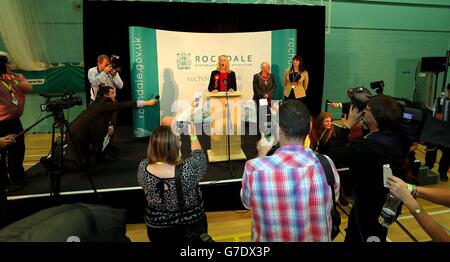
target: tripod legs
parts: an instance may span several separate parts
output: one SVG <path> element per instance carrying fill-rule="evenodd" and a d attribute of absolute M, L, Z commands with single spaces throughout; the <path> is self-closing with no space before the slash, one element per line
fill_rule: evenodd
<path fill-rule="evenodd" d="M 86 175 L 88 178 L 92 188 L 95 194 L 100 198 L 100 196 L 97 191 L 96 187 L 93 181 L 92 177 L 89 172 L 89 164 L 90 160 L 88 158 L 85 162 L 84 166 L 84 170 Z M 65 125 L 67 129 L 67 133 L 68 137 L 71 141 L 73 141 L 71 133 L 69 126 L 69 124 L 67 120 L 65 120 L 64 125 Z M 81 164 L 81 162 L 82 162 L 80 153 L 77 148 L 78 147 L 74 146 L 75 156 Z"/>
<path fill-rule="evenodd" d="M 61 178 L 64 172 L 64 140 L 68 141 L 68 142 L 73 144 L 73 140 L 71 134 L 68 121 L 63 118 L 61 119 L 55 120 L 52 129 L 51 159 L 50 160 L 51 166 L 49 172 L 48 172 L 50 180 L 50 195 L 54 197 L 59 197 L 61 190 Z M 93 180 L 88 171 L 89 169 L 89 159 L 83 162 L 79 150 L 76 145 L 72 145 L 73 152 L 77 162 L 79 162 L 84 170 L 85 173 L 88 178 L 92 188 L 95 194 L 99 196 Z M 55 144 L 55 129 L 60 128 L 60 139 Z M 66 128 L 67 133 L 63 132 Z M 65 134 L 67 136 L 65 140 L 64 138 Z"/>

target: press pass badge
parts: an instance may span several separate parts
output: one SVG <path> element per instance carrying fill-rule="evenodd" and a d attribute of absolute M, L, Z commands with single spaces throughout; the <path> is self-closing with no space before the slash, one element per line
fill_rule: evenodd
<path fill-rule="evenodd" d="M 383 164 L 383 172 L 384 186 L 385 188 L 389 188 L 388 182 L 388 178 L 393 175 L 392 173 L 392 169 L 391 169 L 389 164 L 385 164 L 384 166 Z"/>
<path fill-rule="evenodd" d="M 19 106 L 19 102 L 17 98 L 15 97 L 12 98 L 12 103 L 17 106 Z"/>

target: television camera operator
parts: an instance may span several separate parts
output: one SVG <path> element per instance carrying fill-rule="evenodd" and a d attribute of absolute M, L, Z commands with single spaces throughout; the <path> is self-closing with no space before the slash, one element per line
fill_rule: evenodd
<path fill-rule="evenodd" d="M 22 74 L 17 74 L 12 72 L 10 56 L 4 52 L 0 52 L 0 137 L 6 136 L 12 134 L 20 134 L 23 130 L 20 118 L 22 116 L 25 104 L 25 94 L 33 92 L 33 87 Z M 25 152 L 25 143 L 23 138 L 21 139 L 16 138 L 16 142 L 7 147 L 0 150 L 0 173 L 1 175 L 0 182 L 4 185 L 10 184 L 9 189 L 14 190 L 21 188 L 21 183 L 25 177 L 25 172 L 23 167 L 23 163 Z"/>
<path fill-rule="evenodd" d="M 92 152 L 97 153 L 97 162 L 114 160 L 113 158 L 106 158 L 102 153 L 103 147 L 103 142 L 106 135 L 111 136 L 108 129 L 112 115 L 119 110 L 127 108 L 138 108 L 146 106 L 154 106 L 158 101 L 157 99 L 153 99 L 145 101 L 136 101 L 116 102 L 116 93 L 114 88 L 109 86 L 101 85 L 98 92 L 99 97 L 69 125 L 70 132 L 70 136 L 67 137 L 70 155 L 80 165 L 84 165 L 89 159 Z"/>
<path fill-rule="evenodd" d="M 348 115 L 348 119 L 343 119 L 343 126 L 336 128 L 337 132 L 336 137 L 331 146 L 329 155 L 336 164 L 350 167 L 350 179 L 353 187 L 354 201 L 349 217 L 345 242 L 365 242 L 370 237 L 377 236 L 382 242 L 386 242 L 387 229 L 377 222 L 388 191 L 383 184 L 383 165 L 389 164 L 395 176 L 405 179 L 406 168 L 405 164 L 410 145 L 410 141 L 399 132 L 403 113 L 401 105 L 391 97 L 380 94 L 371 98 L 366 97 L 367 105 L 363 102 L 357 107 L 353 105 Z M 348 135 L 350 131 L 362 119 L 371 132 L 362 139 L 348 144 Z"/>

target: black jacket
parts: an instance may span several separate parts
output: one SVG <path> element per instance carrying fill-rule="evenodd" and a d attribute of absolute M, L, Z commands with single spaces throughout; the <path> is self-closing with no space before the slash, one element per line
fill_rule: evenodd
<path fill-rule="evenodd" d="M 276 89 L 276 85 L 273 74 L 270 74 L 268 79 L 267 80 L 267 85 L 265 84 L 260 71 L 260 73 L 254 75 L 253 80 L 253 100 L 257 101 L 262 98 L 264 94 L 268 94 L 271 100 L 272 99 L 273 99 Z"/>
<path fill-rule="evenodd" d="M 77 147 L 82 157 L 87 158 L 89 153 L 89 145 L 97 149 L 102 145 L 104 137 L 106 136 L 110 122 L 114 125 L 115 115 L 119 109 L 132 108 L 137 106 L 136 101 L 119 102 L 115 102 L 108 98 L 104 97 L 96 100 L 72 122 L 69 126 L 71 137 L 74 143 Z"/>
<path fill-rule="evenodd" d="M 235 73 L 232 71 L 230 71 L 227 75 L 227 90 L 232 89 L 235 91 L 237 90 L 236 77 Z M 211 72 L 211 74 L 208 89 L 210 92 L 216 89 L 215 80 L 216 82 L 216 77 L 220 76 L 220 71 L 216 70 L 215 70 Z M 220 88 L 218 87 L 217 87 L 218 90 Z M 219 86 L 219 82 L 218 85 Z"/>
<path fill-rule="evenodd" d="M 350 179 L 352 184 L 355 202 L 349 218 L 346 241 L 366 241 L 369 236 L 376 236 L 380 237 L 381 241 L 385 241 L 387 230 L 382 227 L 378 221 L 388 190 L 383 185 L 383 164 L 390 164 L 393 174 L 403 179 L 406 173 L 406 160 L 410 145 L 409 141 L 398 134 L 394 133 L 373 133 L 360 141 L 347 144 L 348 129 L 337 128 L 337 134 L 331 146 L 329 155 L 336 165 L 346 166 L 350 168 Z"/>

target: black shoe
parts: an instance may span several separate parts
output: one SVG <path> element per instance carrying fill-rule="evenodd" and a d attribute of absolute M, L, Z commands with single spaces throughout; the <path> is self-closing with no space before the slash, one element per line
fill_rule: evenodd
<path fill-rule="evenodd" d="M 440 174 L 440 180 L 443 182 L 448 182 L 448 178 L 447 174 Z"/>

